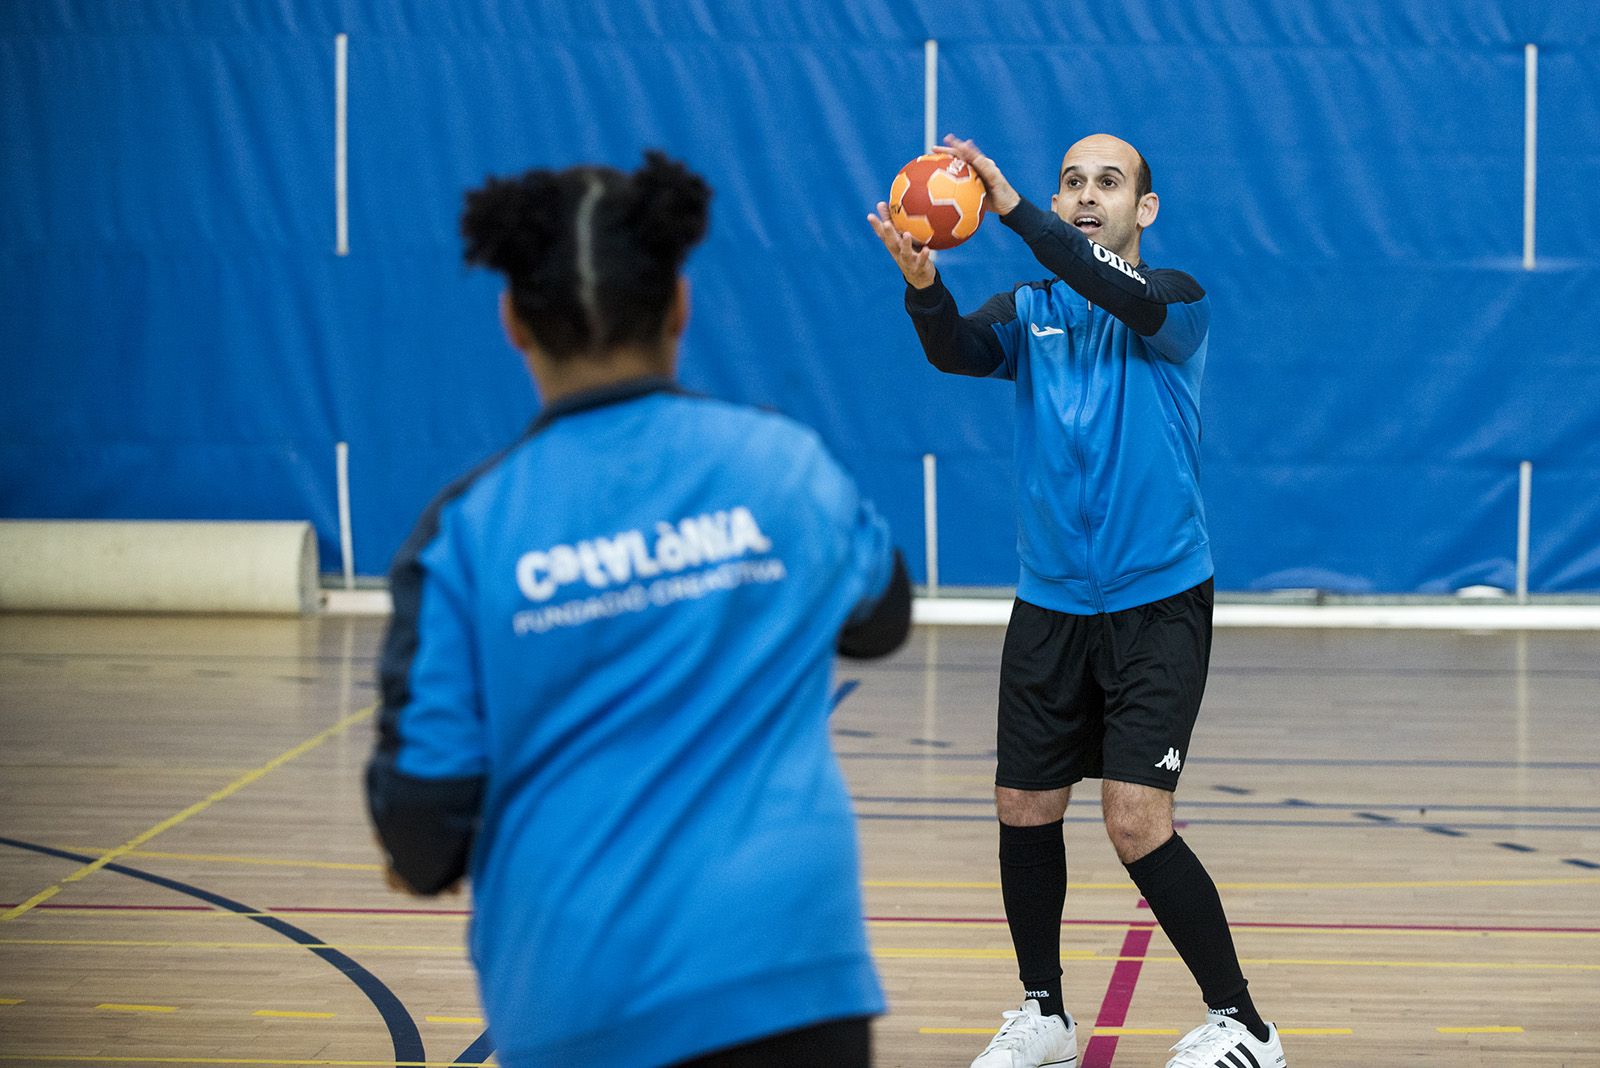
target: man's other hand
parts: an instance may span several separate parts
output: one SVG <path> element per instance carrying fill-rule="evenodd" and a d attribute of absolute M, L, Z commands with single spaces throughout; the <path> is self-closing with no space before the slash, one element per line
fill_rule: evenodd
<path fill-rule="evenodd" d="M 924 289 L 932 285 L 936 278 L 936 269 L 932 262 L 930 248 L 916 244 L 910 236 L 897 230 L 890 221 L 889 209 L 886 202 L 878 202 L 876 212 L 867 216 L 868 221 L 879 238 L 894 259 L 908 284 L 918 289 Z"/>
<path fill-rule="evenodd" d="M 946 134 L 943 146 L 935 146 L 934 151 L 949 154 L 966 161 L 984 184 L 987 192 L 989 208 L 1003 217 L 1020 203 L 1020 196 L 1006 179 L 993 160 L 982 153 L 973 141 L 960 139 L 951 134 Z"/>

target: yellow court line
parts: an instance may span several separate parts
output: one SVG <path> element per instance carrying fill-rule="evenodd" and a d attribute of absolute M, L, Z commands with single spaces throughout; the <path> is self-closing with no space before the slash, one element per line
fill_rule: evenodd
<path fill-rule="evenodd" d="M 1178 1029 L 1113 1027 L 1109 1026 L 1106 1027 L 1092 1027 L 1093 1035 L 1100 1036 L 1176 1036 L 1182 1033 Z"/>
<path fill-rule="evenodd" d="M 286 763 L 307 752 L 372 714 L 376 706 L 371 705 L 342 719 L 332 726 L 283 753 L 198 802 L 159 823 L 86 865 L 12 909 L 0 914 L 0 922 L 11 921 L 31 910 L 60 891 L 66 883 L 79 881 L 117 859 L 135 850 L 146 842 L 235 793 Z"/>
<path fill-rule="evenodd" d="M 94 1007 L 99 1010 L 130 1012 L 171 1013 L 178 1011 L 178 1007 L 174 1006 L 116 1003 L 101 1003 Z"/>
<path fill-rule="evenodd" d="M 1600 877 L 1568 877 L 1564 878 L 1493 880 L 1364 881 L 1340 882 L 1237 882 L 1216 884 L 1220 890 L 1230 890 L 1393 889 L 1519 888 L 1589 885 L 1600 885 Z M 999 890 L 1000 882 L 891 881 L 871 880 L 862 882 L 862 887 L 874 889 L 976 889 Z M 1110 883 L 1072 883 L 1071 891 L 1108 890 L 1132 892 L 1131 882 L 1123 881 Z"/>
<path fill-rule="evenodd" d="M 1524 1028 L 1517 1026 L 1487 1026 L 1485 1027 L 1439 1027 L 1435 1029 L 1440 1033 L 1445 1034 L 1517 1034 L 1524 1033 Z"/>
<path fill-rule="evenodd" d="M 382 871 L 382 865 L 367 863 L 350 863 L 292 859 L 267 858 L 217 854 L 198 854 L 136 850 L 127 852 L 124 856 L 136 858 L 185 860 L 248 865 L 284 866 L 327 870 Z M 74 852 L 97 853 L 105 851 L 97 847 L 57 845 L 53 847 Z"/>
<path fill-rule="evenodd" d="M 887 959 L 976 960 L 1000 959 L 1005 960 L 1014 958 L 1014 950 L 1008 948 L 924 947 L 878 947 L 871 950 L 874 956 Z M 1092 950 L 1076 950 L 1062 949 L 1061 959 L 1087 961 L 1120 959 L 1112 956 L 1103 956 Z"/>
<path fill-rule="evenodd" d="M 136 947 L 159 948 L 292 950 L 326 948 L 344 951 L 416 952 L 465 954 L 464 946 L 357 943 L 226 942 L 163 940 L 26 939 L 0 938 L 0 944 L 69 947 Z M 1561 971 L 1600 972 L 1600 964 L 1579 964 L 1521 961 L 1486 962 L 1470 961 L 1378 960 L 1303 958 L 1240 958 L 1240 964 L 1330 967 L 1374 967 L 1432 969 L 1474 969 L 1488 971 Z M 872 949 L 873 956 L 882 959 L 965 960 L 1005 960 L 1015 958 L 1012 948 L 906 947 L 884 947 Z M 1180 956 L 1127 956 L 1067 950 L 1063 955 L 1065 959 L 1114 962 L 1181 963 Z"/>
<path fill-rule="evenodd" d="M 10 1006 L 24 1003 L 23 999 L 15 998 L 0 998 L 0 1006 Z"/>
<path fill-rule="evenodd" d="M 989 1035 L 994 1033 L 995 1028 L 951 1028 L 923 1027 L 919 1029 L 919 1033 L 928 1034 L 973 1035 Z"/>
<path fill-rule="evenodd" d="M 1353 1035 L 1353 1030 L 1349 1028 L 1279 1028 L 1280 1035 L 1299 1036 L 1346 1036 Z"/>
<path fill-rule="evenodd" d="M 258 1017 L 304 1019 L 334 1019 L 336 1014 L 331 1012 L 314 1012 L 263 1009 L 254 1011 L 252 1015 Z"/>
<path fill-rule="evenodd" d="M 464 1017 L 428 1015 L 424 1017 L 425 1022 L 451 1024 L 462 1024 L 480 1026 L 484 1024 L 484 1019 L 480 1017 Z"/>

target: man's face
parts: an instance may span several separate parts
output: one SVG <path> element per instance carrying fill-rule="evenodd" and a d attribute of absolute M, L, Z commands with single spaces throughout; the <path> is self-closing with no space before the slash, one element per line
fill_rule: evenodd
<path fill-rule="evenodd" d="M 1051 200 L 1054 213 L 1094 241 L 1136 263 L 1138 254 L 1138 241 L 1141 230 L 1155 219 L 1156 199 L 1152 193 L 1140 198 L 1135 194 L 1140 157 L 1130 144 L 1109 135 L 1093 135 L 1073 145 L 1063 159 L 1058 192 Z"/>

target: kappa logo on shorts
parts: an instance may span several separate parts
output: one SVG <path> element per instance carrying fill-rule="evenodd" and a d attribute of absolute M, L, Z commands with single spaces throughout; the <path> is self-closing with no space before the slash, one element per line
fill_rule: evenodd
<path fill-rule="evenodd" d="M 1153 765 L 1156 767 L 1175 772 L 1181 771 L 1181 757 L 1179 751 L 1174 748 L 1169 748 L 1165 756 Z"/>

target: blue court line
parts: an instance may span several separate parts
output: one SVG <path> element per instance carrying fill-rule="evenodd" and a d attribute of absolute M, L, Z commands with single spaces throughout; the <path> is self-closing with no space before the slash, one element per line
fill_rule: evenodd
<path fill-rule="evenodd" d="M 1508 678 L 1522 674 L 1531 678 L 1559 678 L 1600 679 L 1600 671 L 1571 668 L 1529 668 L 1521 670 L 1510 668 L 1434 667 L 1343 668 L 1299 668 L 1268 665 L 1213 665 L 1209 669 L 1209 676 L 1273 676 L 1291 678 L 1458 678 Z M 1000 666 L 998 654 L 992 662 L 939 664 L 933 668 L 937 673 L 986 673 L 998 675 Z M 895 662 L 873 665 L 873 672 L 923 673 L 930 667 L 926 659 L 897 658 Z"/>
<path fill-rule="evenodd" d="M 426 1058 L 423 1044 L 414 1020 L 396 995 L 378 978 L 349 956 L 325 945 L 322 939 L 273 916 L 262 915 L 260 910 L 192 885 L 117 863 L 107 863 L 105 869 L 150 883 L 201 900 L 228 911 L 237 913 L 303 946 L 332 966 L 357 986 L 379 1012 L 389 1032 L 396 1062 L 424 1062 Z M 0 844 L 85 864 L 92 863 L 98 858 L 0 836 Z"/>
<path fill-rule="evenodd" d="M 860 686 L 860 679 L 847 679 L 840 682 L 833 695 L 829 713 L 837 710 L 841 703 Z"/>
<path fill-rule="evenodd" d="M 1251 758 L 1189 757 L 1189 764 L 1280 767 L 1317 767 L 1344 768 L 1365 767 L 1534 770 L 1600 770 L 1600 762 L 1543 762 L 1444 760 L 1356 759 L 1320 759 L 1289 756 L 1285 757 Z M 993 761 L 996 757 L 994 749 L 980 752 L 842 752 L 837 755 L 842 759 L 890 760 L 899 759 L 908 760 Z"/>

